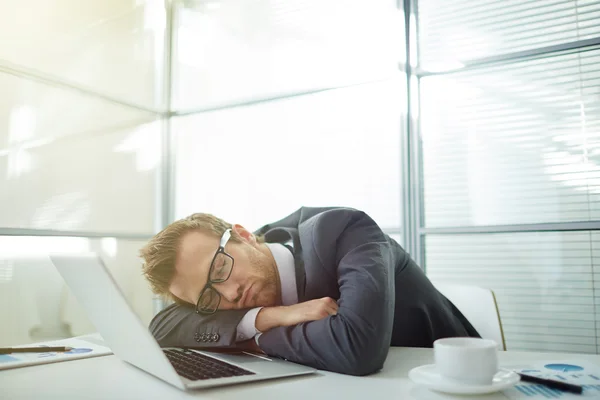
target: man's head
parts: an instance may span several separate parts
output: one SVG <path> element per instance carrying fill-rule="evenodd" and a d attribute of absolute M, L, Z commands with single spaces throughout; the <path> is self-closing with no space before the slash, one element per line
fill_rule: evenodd
<path fill-rule="evenodd" d="M 240 225 L 232 225 L 210 214 L 196 213 L 171 224 L 155 236 L 139 251 L 144 261 L 143 272 L 150 284 L 153 292 L 181 303 L 188 303 L 196 305 L 202 292 L 206 291 L 220 295 L 219 310 L 235 309 L 277 305 L 281 299 L 279 277 L 273 256 L 263 241 Z M 232 266 L 222 260 L 230 260 L 230 257 L 215 257 L 220 246 L 221 238 L 229 228 L 231 236 L 222 251 L 233 259 Z M 224 281 L 210 282 L 209 277 L 216 278 L 218 269 L 224 269 L 226 273 L 231 266 L 229 278 Z"/>

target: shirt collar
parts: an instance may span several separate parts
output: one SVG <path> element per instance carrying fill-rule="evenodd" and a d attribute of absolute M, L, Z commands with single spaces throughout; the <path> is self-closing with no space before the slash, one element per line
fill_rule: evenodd
<path fill-rule="evenodd" d="M 278 243 L 266 243 L 272 254 L 279 272 L 281 286 L 282 302 L 284 306 L 290 305 L 298 303 L 298 297 L 296 284 L 295 267 L 293 254 L 284 246 Z"/>

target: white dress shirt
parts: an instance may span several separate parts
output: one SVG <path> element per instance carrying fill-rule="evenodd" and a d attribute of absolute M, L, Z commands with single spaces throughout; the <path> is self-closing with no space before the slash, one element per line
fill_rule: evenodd
<path fill-rule="evenodd" d="M 279 274 L 281 286 L 282 304 L 285 306 L 299 303 L 296 284 L 295 267 L 294 259 L 292 253 L 283 245 L 276 243 L 266 243 L 274 258 Z M 256 307 L 247 312 L 240 322 L 237 327 L 237 332 L 236 341 L 243 341 L 254 337 L 262 333 L 255 327 L 256 316 L 262 307 Z"/>

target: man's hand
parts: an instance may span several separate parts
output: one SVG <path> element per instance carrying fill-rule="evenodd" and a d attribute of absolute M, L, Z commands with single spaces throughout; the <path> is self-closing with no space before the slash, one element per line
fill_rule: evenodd
<path fill-rule="evenodd" d="M 266 307 L 261 309 L 256 318 L 255 325 L 259 331 L 264 332 L 276 327 L 283 326 L 290 326 L 305 322 L 319 320 L 337 314 L 338 306 L 335 300 L 329 297 L 324 297 L 289 306 L 271 307 Z"/>
<path fill-rule="evenodd" d="M 337 314 L 338 306 L 336 301 L 329 297 L 325 297 L 318 299 L 312 300 L 285 307 L 281 320 L 281 326 L 287 326 L 296 325 L 303 322 L 313 321 L 322 319 L 328 316 Z"/>

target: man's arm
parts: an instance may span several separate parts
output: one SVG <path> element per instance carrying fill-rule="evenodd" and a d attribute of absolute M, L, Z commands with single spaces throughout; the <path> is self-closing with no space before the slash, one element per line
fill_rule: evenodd
<path fill-rule="evenodd" d="M 161 347 L 235 347 L 237 340 L 237 328 L 248 310 L 226 310 L 210 315 L 197 314 L 192 306 L 171 304 L 156 315 L 152 320 L 149 329 Z"/>
<path fill-rule="evenodd" d="M 151 332 L 162 347 L 233 347 L 261 351 L 256 345 L 255 338 L 257 331 L 263 332 L 279 326 L 288 326 L 295 325 L 301 322 L 321 319 L 329 315 L 334 315 L 337 311 L 337 305 L 332 298 L 323 298 L 309 301 L 292 306 L 260 307 L 248 310 L 221 311 L 210 316 L 196 314 L 194 308 L 183 305 L 171 305 L 155 316 L 150 324 Z M 231 334 L 231 327 L 235 327 L 235 331 Z M 211 325 L 206 328 L 205 324 Z"/>
<path fill-rule="evenodd" d="M 313 238 L 321 248 L 330 248 L 336 251 L 318 253 L 322 265 L 337 265 L 337 274 L 340 291 L 337 314 L 315 321 L 305 322 L 292 326 L 280 326 L 263 333 L 257 340 L 261 350 L 268 354 L 317 368 L 352 375 L 366 375 L 379 370 L 386 359 L 391 340 L 394 308 L 394 262 L 384 234 L 372 219 L 362 212 L 344 209 L 325 213 L 315 221 Z M 327 236 L 319 236 L 318 232 L 326 232 Z M 261 317 L 259 312 L 257 323 Z"/>

